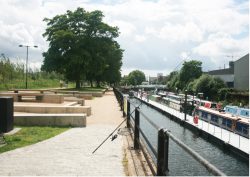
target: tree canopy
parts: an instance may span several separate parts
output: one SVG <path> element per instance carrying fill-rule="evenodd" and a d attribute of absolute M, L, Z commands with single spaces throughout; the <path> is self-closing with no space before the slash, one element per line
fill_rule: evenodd
<path fill-rule="evenodd" d="M 83 8 L 78 8 L 74 11 L 68 11 L 64 14 L 55 16 L 51 19 L 46 18 L 43 20 L 47 23 L 47 27 L 43 36 L 46 37 L 49 42 L 49 49 L 43 53 L 44 59 L 42 69 L 48 71 L 55 71 L 64 75 L 66 79 L 76 82 L 76 87 L 79 88 L 81 80 L 96 81 L 98 84 L 102 81 L 110 83 L 115 83 L 120 81 L 120 69 L 122 65 L 122 59 L 123 51 L 114 39 L 119 36 L 118 28 L 110 26 L 102 21 L 104 16 L 102 12 L 97 10 L 90 12 L 85 11 Z"/>
<path fill-rule="evenodd" d="M 197 94 L 198 93 L 200 92 L 203 93 L 204 97 L 210 100 L 218 100 L 219 90 L 226 87 L 226 86 L 223 80 L 220 79 L 220 78 L 205 74 L 204 73 L 201 77 L 195 80 L 189 84 L 189 89 L 190 89 Z"/>
<path fill-rule="evenodd" d="M 128 81 L 130 85 L 139 85 L 144 81 L 146 80 L 145 74 L 141 71 L 137 70 L 133 70 L 135 71 L 130 72 L 128 76 Z"/>
<path fill-rule="evenodd" d="M 169 80 L 167 85 L 169 89 L 175 91 L 176 89 L 180 90 L 184 90 L 187 89 L 188 84 L 195 79 L 199 78 L 202 74 L 202 66 L 201 68 L 202 62 L 195 60 L 190 60 L 192 61 L 184 62 L 182 67 L 180 71 L 179 72 L 175 71 L 171 72 L 169 76 Z"/>

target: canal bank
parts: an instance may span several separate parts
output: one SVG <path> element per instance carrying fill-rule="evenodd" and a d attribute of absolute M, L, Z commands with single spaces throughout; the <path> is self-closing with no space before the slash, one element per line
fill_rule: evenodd
<path fill-rule="evenodd" d="M 157 150 L 157 131 L 150 125 L 146 122 L 143 115 L 147 115 L 147 117 L 151 119 L 151 121 L 161 127 L 167 128 L 169 130 L 185 144 L 187 145 L 206 159 L 218 168 L 227 175 L 234 176 L 248 176 L 249 172 L 248 161 L 243 160 L 242 157 L 238 157 L 230 151 L 226 151 L 221 148 L 217 145 L 200 136 L 189 128 L 185 126 L 182 121 L 177 122 L 167 116 L 164 112 L 157 110 L 145 102 L 144 101 L 142 105 L 140 100 L 131 99 L 133 100 L 129 100 L 138 107 L 139 106 L 140 112 L 143 112 L 140 117 L 140 126 L 149 140 L 152 146 Z M 183 151 L 178 148 L 174 143 L 170 141 L 169 159 L 169 163 L 170 175 L 177 176 L 187 175 L 188 176 L 206 176 L 211 174 L 207 173 L 205 169 L 198 163 L 191 158 Z M 133 107 L 131 111 L 135 108 Z M 133 113 L 133 117 L 135 116 Z"/>
<path fill-rule="evenodd" d="M 222 135 L 224 134 L 221 134 L 221 138 L 216 137 L 215 135 L 210 133 L 209 131 L 202 129 L 198 125 L 193 123 L 193 117 L 188 115 L 187 116 L 187 120 L 184 120 L 184 113 L 181 113 L 173 109 L 150 100 L 142 99 L 138 97 L 136 97 L 137 99 L 141 101 L 145 104 L 159 111 L 167 117 L 173 120 L 178 123 L 182 126 L 194 132 L 197 136 L 201 137 L 210 142 L 216 145 L 226 151 L 229 151 L 237 156 L 238 156 L 247 162 L 249 161 L 249 139 L 240 136 L 235 134 L 234 135 L 240 138 L 243 144 L 244 142 L 245 144 L 244 148 L 240 148 L 232 144 L 238 144 L 236 143 L 231 143 L 230 145 L 230 141 L 227 141 L 223 140 Z M 221 133 L 222 129 L 227 135 L 228 133 L 233 134 L 233 133 L 229 131 L 216 126 L 211 124 L 210 124 L 207 126 L 211 126 L 207 128 L 214 129 L 216 128 L 221 130 L 219 130 Z M 199 122 L 203 127 L 205 123 L 209 124 L 202 120 L 198 120 L 201 122 Z M 239 139 L 237 138 L 232 139 L 231 141 L 236 141 Z"/>

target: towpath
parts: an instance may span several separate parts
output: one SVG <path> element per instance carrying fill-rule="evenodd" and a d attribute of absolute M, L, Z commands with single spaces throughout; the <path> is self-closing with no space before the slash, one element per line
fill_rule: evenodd
<path fill-rule="evenodd" d="M 87 118 L 87 127 L 83 128 L 73 128 L 59 135 L 52 138 L 33 145 L 21 148 L 15 150 L 0 154 L 0 159 L 1 165 L 0 176 L 33 176 L 37 175 L 48 176 L 58 176 L 56 175 L 71 176 L 125 176 L 124 168 L 122 164 L 123 156 L 123 142 L 122 137 L 119 136 L 115 141 L 108 140 L 105 144 L 92 155 L 92 152 L 116 127 L 123 119 L 113 92 L 107 92 L 103 97 L 94 99 L 90 101 L 86 101 L 86 105 L 91 105 L 92 109 L 92 115 Z"/>

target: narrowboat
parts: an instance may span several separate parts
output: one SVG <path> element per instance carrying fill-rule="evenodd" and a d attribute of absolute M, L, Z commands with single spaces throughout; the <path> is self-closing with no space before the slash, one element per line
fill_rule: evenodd
<path fill-rule="evenodd" d="M 213 104 L 205 103 L 205 105 L 201 106 L 197 106 L 194 111 L 194 120 L 197 124 L 197 119 L 200 119 L 222 128 L 226 129 L 233 132 L 245 137 L 249 138 L 249 109 L 241 108 L 234 106 L 226 106 L 222 111 L 218 105 L 214 106 Z"/>

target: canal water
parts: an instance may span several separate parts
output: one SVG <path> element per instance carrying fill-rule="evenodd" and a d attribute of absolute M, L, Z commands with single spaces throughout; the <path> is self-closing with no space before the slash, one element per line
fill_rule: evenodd
<path fill-rule="evenodd" d="M 164 115 L 158 111 L 142 103 L 136 99 L 131 99 L 131 113 L 134 109 L 134 105 L 139 106 L 140 110 L 151 120 L 157 125 L 162 128 L 166 128 L 171 131 L 171 133 L 211 163 L 224 173 L 229 176 L 249 176 L 249 167 L 248 163 L 238 158 L 223 151 L 216 146 L 199 137 L 189 130 Z M 177 145 L 170 139 L 169 146 L 169 176 L 208 176 L 212 175 L 198 162 L 194 158 L 188 154 Z M 140 127 L 155 149 L 157 151 L 157 131 L 141 114 L 140 116 Z"/>

